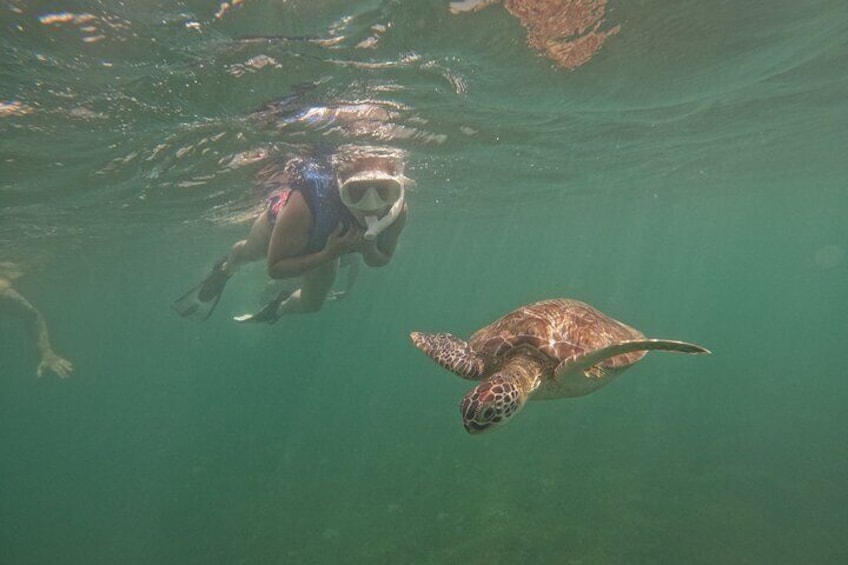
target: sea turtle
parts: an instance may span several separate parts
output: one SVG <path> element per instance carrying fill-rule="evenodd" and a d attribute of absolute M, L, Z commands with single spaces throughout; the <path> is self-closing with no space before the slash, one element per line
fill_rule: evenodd
<path fill-rule="evenodd" d="M 480 433 L 507 423 L 523 406 L 528 399 L 538 400 L 582 396 L 601 388 L 645 356 L 648 350 L 674 351 L 693 354 L 710 353 L 707 349 L 690 343 L 660 339 L 647 339 L 641 332 L 607 316 L 585 303 L 569 299 L 549 299 L 519 308 L 474 333 L 468 343 L 448 333 L 430 333 L 412 332 L 411 337 L 414 344 L 438 364 L 465 379 L 482 382 L 464 397 L 460 406 L 464 426 L 469 433 Z"/>

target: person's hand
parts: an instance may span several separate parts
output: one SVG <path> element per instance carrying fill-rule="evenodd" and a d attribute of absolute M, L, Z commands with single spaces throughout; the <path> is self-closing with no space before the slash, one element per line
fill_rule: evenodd
<path fill-rule="evenodd" d="M 57 355 L 54 352 L 50 351 L 44 354 L 40 363 L 37 369 L 37 377 L 42 377 L 44 373 L 45 369 L 53 372 L 63 379 L 69 377 L 73 369 L 71 362 Z"/>
<path fill-rule="evenodd" d="M 354 226 L 349 226 L 346 231 L 344 225 L 340 222 L 335 229 L 329 236 L 325 248 L 325 250 L 331 258 L 335 258 L 356 251 L 361 245 L 364 239 L 364 231 Z"/>

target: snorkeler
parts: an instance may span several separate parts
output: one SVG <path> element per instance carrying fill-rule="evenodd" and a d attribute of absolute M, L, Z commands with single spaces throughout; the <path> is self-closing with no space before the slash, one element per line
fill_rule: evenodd
<path fill-rule="evenodd" d="M 55 353 L 52 348 L 46 323 L 43 317 L 33 304 L 13 288 L 12 281 L 17 276 L 0 274 L 0 312 L 10 311 L 25 318 L 31 327 L 31 332 L 35 339 L 41 359 L 36 370 L 36 376 L 42 377 L 45 370 L 54 372 L 61 378 L 69 378 L 73 368 L 71 362 Z"/>
<path fill-rule="evenodd" d="M 227 282 L 237 269 L 246 263 L 266 259 L 268 275 L 274 279 L 302 278 L 301 287 L 293 291 L 283 290 L 256 313 L 236 316 L 235 321 L 275 323 L 284 314 L 317 312 L 326 300 L 345 296 L 331 293 L 342 260 L 348 264 L 359 255 L 367 266 L 380 267 L 390 263 L 408 214 L 404 188 L 411 182 L 404 174 L 404 153 L 390 147 L 342 146 L 335 154 L 292 158 L 275 180 L 275 188 L 268 198 L 268 205 L 254 222 L 247 238 L 236 243 L 227 256 L 218 261 L 204 281 L 175 302 L 174 308 L 182 317 L 208 319 L 217 304 Z M 355 277 L 355 271 L 347 276 Z"/>

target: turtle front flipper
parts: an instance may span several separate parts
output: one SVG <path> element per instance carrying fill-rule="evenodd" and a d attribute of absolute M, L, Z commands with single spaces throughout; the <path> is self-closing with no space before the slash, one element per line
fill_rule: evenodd
<path fill-rule="evenodd" d="M 485 364 L 482 358 L 475 353 L 468 343 L 449 333 L 434 333 L 412 332 L 410 336 L 415 346 L 426 354 L 438 364 L 462 378 L 470 380 L 482 380 L 485 370 Z"/>
<path fill-rule="evenodd" d="M 590 393 L 608 382 L 616 375 L 627 368 L 639 359 L 638 357 L 617 367 L 602 367 L 598 364 L 617 356 L 629 353 L 656 350 L 686 353 L 691 354 L 710 354 L 709 350 L 703 347 L 682 341 L 655 339 L 644 339 L 623 341 L 563 360 L 557 367 L 555 371 L 555 378 L 560 381 L 560 387 L 566 390 L 565 396 L 578 396 Z"/>

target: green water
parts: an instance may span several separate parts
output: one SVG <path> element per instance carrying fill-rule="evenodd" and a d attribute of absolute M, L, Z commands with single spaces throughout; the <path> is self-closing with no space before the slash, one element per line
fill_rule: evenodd
<path fill-rule="evenodd" d="M 499 6 L 467 16 L 450 16 L 444 2 L 247 2 L 215 20 L 218 3 L 197 1 L 125 6 L 117 2 L 6 2 L 0 5 L 4 58 L 0 66 L 0 102 L 19 102 L 31 111 L 0 117 L 0 259 L 26 266 L 16 285 L 46 316 L 55 348 L 76 365 L 72 379 L 35 378 L 36 352 L 19 320 L 0 320 L 0 564 L 517 563 L 839 563 L 848 559 L 848 395 L 844 355 L 848 329 L 848 164 L 848 6 L 844 1 L 723 3 L 646 1 L 610 4 L 608 19 L 622 28 L 586 66 L 563 72 L 525 46 L 522 26 Z M 371 98 L 404 104 L 403 121 L 420 135 L 396 143 L 410 152 L 410 220 L 391 265 L 364 271 L 352 295 L 313 316 L 284 319 L 272 327 L 240 327 L 229 317 L 260 305 L 264 269 L 250 267 L 230 282 L 214 317 L 200 325 L 179 318 L 168 308 L 248 226 L 244 219 L 261 199 L 249 182 L 261 164 L 226 167 L 241 152 L 271 148 L 283 155 L 307 140 L 338 140 L 329 133 L 293 127 L 281 131 L 246 119 L 261 104 L 292 93 L 306 81 L 318 81 L 302 102 Z M 465 434 L 456 406 L 472 385 L 439 368 L 409 344 L 409 331 L 448 331 L 465 336 L 521 304 L 557 296 L 581 299 L 653 336 L 694 341 L 714 351 L 710 358 L 652 354 L 618 381 L 585 398 L 532 403 L 505 428 L 476 438 Z M 63 11 L 92 14 L 106 39 L 85 43 L 84 24 L 43 24 L 38 17 Z M 302 41 L 238 42 L 243 36 L 330 37 L 343 37 L 335 47 Z M 387 26 L 374 49 L 355 48 L 376 23 Z M 279 64 L 238 74 L 239 66 L 261 54 Z"/>

